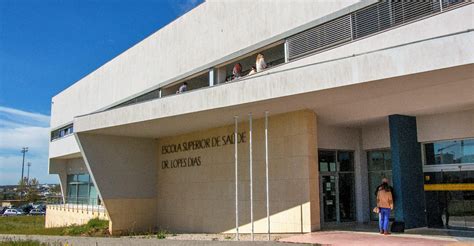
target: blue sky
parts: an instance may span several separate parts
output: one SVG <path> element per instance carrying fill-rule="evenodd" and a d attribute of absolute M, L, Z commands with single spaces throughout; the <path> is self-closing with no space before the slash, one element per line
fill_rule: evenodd
<path fill-rule="evenodd" d="M 0 0 L 0 184 L 17 184 L 21 174 L 21 147 L 28 146 L 30 150 L 27 154 L 27 161 L 32 163 L 30 177 L 37 177 L 43 183 L 58 182 L 57 175 L 47 175 L 49 123 L 51 97 L 58 93 L 143 39 L 199 4 L 203 0 L 32 0 Z"/>

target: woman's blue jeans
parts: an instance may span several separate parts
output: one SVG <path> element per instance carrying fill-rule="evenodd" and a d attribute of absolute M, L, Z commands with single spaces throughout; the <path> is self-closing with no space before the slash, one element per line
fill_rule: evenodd
<path fill-rule="evenodd" d="M 380 231 L 388 232 L 389 221 L 391 209 L 389 208 L 379 208 L 379 227 Z"/>

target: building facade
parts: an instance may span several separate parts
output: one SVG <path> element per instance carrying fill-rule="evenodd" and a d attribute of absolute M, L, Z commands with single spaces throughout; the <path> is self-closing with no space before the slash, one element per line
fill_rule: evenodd
<path fill-rule="evenodd" d="M 450 0 L 404 1 L 347 0 L 343 1 L 256 1 L 251 4 L 211 0 L 205 2 L 110 61 L 54 97 L 52 103 L 50 157 L 49 172 L 59 175 L 65 203 L 105 206 L 112 233 L 160 228 L 176 232 L 236 232 L 235 196 L 235 159 L 237 155 L 237 170 L 240 232 L 250 232 L 252 227 L 250 216 L 250 172 L 253 177 L 253 212 L 255 233 L 267 232 L 265 176 L 264 114 L 269 112 L 268 127 L 269 198 L 271 232 L 308 232 L 345 223 L 368 222 L 377 218 L 370 212 L 375 205 L 375 189 L 383 177 L 388 177 L 394 187 L 395 201 L 394 219 L 405 222 L 407 228 L 428 226 L 474 228 L 474 44 L 473 23 L 474 5 L 469 1 Z M 263 70 L 249 75 L 258 54 L 263 54 L 267 66 Z M 186 83 L 187 90 L 180 93 L 180 87 Z M 237 118 L 237 138 L 233 137 Z M 47 215 L 49 221 L 54 221 L 54 215 Z M 252 134 L 250 130 L 250 113 L 252 117 Z M 248 167 L 252 158 L 253 168 Z"/>

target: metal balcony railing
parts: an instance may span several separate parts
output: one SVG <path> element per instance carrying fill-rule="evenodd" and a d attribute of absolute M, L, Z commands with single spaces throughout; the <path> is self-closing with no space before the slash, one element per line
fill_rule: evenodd
<path fill-rule="evenodd" d="M 47 204 L 47 210 L 49 209 L 79 213 L 87 213 L 96 214 L 98 218 L 108 219 L 105 207 L 101 203 L 100 199 L 96 198 L 82 197 L 77 198 L 66 198 L 65 201 L 61 198 L 56 199 L 58 200 L 53 201 L 49 204 Z"/>

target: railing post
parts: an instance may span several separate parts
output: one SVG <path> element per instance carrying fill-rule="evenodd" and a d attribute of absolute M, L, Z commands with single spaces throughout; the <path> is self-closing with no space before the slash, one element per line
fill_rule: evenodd
<path fill-rule="evenodd" d="M 289 62 L 289 54 L 288 45 L 288 41 L 289 40 L 285 39 L 284 46 L 284 61 L 285 63 Z"/>
<path fill-rule="evenodd" d="M 266 176 L 265 174 L 266 180 L 266 205 L 268 234 L 268 241 L 272 240 L 271 239 L 270 232 L 271 234 L 270 221 L 270 217 L 269 198 L 269 169 L 268 150 L 268 111 L 265 111 L 265 162 Z"/>
<path fill-rule="evenodd" d="M 443 12 L 443 0 L 439 0 L 440 8 L 440 12 Z"/>
<path fill-rule="evenodd" d="M 250 168 L 249 173 L 250 183 L 249 188 L 250 186 L 250 213 L 251 233 L 251 240 L 254 241 L 254 223 L 253 204 L 253 167 L 252 148 L 252 113 L 249 113 L 249 164 Z"/>
<path fill-rule="evenodd" d="M 239 238 L 239 216 L 238 195 L 238 116 L 234 116 L 234 125 L 235 123 L 234 130 L 234 151 L 235 171 L 235 213 L 236 233 L 236 239 L 238 242 Z"/>

